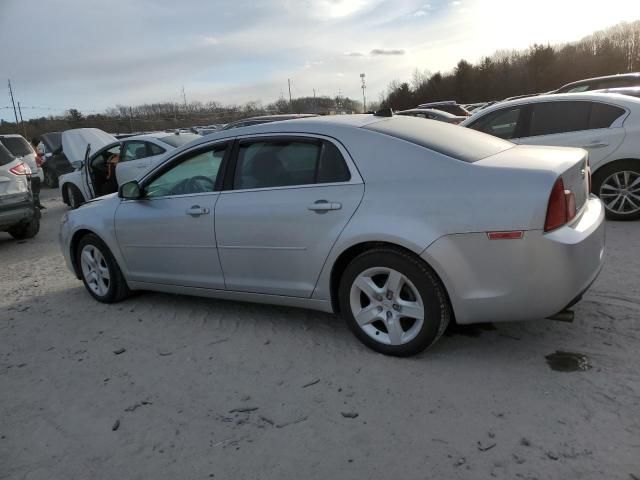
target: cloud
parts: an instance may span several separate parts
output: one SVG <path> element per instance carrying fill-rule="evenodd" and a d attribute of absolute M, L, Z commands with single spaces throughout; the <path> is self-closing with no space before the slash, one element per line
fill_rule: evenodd
<path fill-rule="evenodd" d="M 382 49 L 376 48 L 378 49 L 373 49 L 370 53 L 375 56 L 382 55 L 389 55 L 394 56 L 405 55 L 405 50 L 401 49 Z"/>
<path fill-rule="evenodd" d="M 346 52 L 342 55 L 350 57 L 360 57 L 364 56 L 364 54 L 360 52 Z"/>

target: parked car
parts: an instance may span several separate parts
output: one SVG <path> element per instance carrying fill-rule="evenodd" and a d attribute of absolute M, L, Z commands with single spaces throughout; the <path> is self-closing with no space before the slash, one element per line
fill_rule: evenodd
<path fill-rule="evenodd" d="M 640 98 L 640 86 L 635 87 L 625 87 L 613 88 L 598 90 L 593 90 L 593 92 L 600 93 L 615 93 L 620 94 L 627 95 Z"/>
<path fill-rule="evenodd" d="M 640 86 L 640 72 L 634 72 L 636 73 L 621 74 L 597 77 L 581 80 L 567 84 L 550 93 L 579 93 L 593 90 L 597 90 L 621 87 L 636 87 Z"/>
<path fill-rule="evenodd" d="M 588 194 L 587 153 L 579 149 L 522 146 L 454 125 L 401 116 L 382 117 L 377 114 L 322 117 L 278 122 L 218 132 L 171 152 L 143 178 L 121 185 L 119 192 L 88 203 L 62 217 L 60 240 L 67 264 L 96 300 L 107 303 L 123 300 L 131 290 L 151 290 L 302 307 L 341 314 L 360 341 L 382 353 L 402 356 L 416 354 L 436 341 L 454 317 L 458 323 L 534 320 L 551 316 L 577 301 L 602 269 L 604 242 L 604 210 L 599 199 Z"/>
<path fill-rule="evenodd" d="M 625 95 L 589 92 L 581 94 L 559 94 L 539 96 L 498 104 L 483 110 L 464 121 L 461 125 L 521 144 L 580 147 L 588 150 L 590 165 L 593 177 L 593 192 L 604 201 L 608 219 L 629 220 L 640 218 L 640 99 Z"/>
<path fill-rule="evenodd" d="M 73 171 L 73 168 L 63 151 L 62 138 L 62 132 L 50 132 L 39 136 L 43 146 L 43 161 L 42 166 L 44 180 L 44 184 L 50 188 L 56 188 L 58 185 L 58 179 L 60 175 Z"/>
<path fill-rule="evenodd" d="M 241 127 L 255 125 L 277 121 L 297 119 L 317 116 L 314 114 L 280 114 L 276 115 L 269 115 L 246 118 L 229 123 L 218 130 L 228 130 Z"/>
<path fill-rule="evenodd" d="M 4 145 L 0 143 L 0 231 L 7 232 L 16 239 L 25 239 L 33 237 L 38 233 L 40 225 L 40 212 L 35 203 L 30 188 L 29 177 L 31 173 L 28 165 L 22 160 L 13 155 Z"/>
<path fill-rule="evenodd" d="M 80 144 L 77 148 L 86 151 L 87 145 L 91 145 L 88 161 L 84 160 L 78 162 L 76 170 L 60 177 L 59 181 L 62 200 L 73 209 L 90 199 L 117 191 L 118 185 L 137 178 L 141 176 L 158 163 L 166 152 L 200 138 L 198 134 L 186 133 L 182 134 L 161 132 L 157 133 L 127 137 L 122 140 L 117 140 L 107 134 L 96 137 L 78 137 Z"/>
<path fill-rule="evenodd" d="M 44 175 L 36 160 L 36 153 L 30 143 L 23 137 L 17 134 L 0 134 L 0 142 L 11 154 L 25 162 L 29 167 L 32 177 L 37 176 L 41 181 L 44 180 Z"/>
<path fill-rule="evenodd" d="M 444 111 L 433 109 L 411 109 L 407 110 L 395 112 L 397 115 L 410 116 L 446 122 L 447 123 L 458 124 L 468 117 L 462 116 L 457 116 Z"/>
<path fill-rule="evenodd" d="M 433 102 L 421 104 L 415 108 L 422 109 L 435 109 L 443 111 L 459 116 L 469 116 L 470 112 L 466 110 L 463 106 L 454 101 L 440 101 L 438 102 Z"/>

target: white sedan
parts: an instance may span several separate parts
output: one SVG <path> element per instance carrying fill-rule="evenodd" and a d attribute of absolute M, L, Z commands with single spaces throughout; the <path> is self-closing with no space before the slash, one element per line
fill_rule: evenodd
<path fill-rule="evenodd" d="M 162 132 L 128 137 L 120 141 L 106 133 L 99 138 L 78 140 L 82 144 L 79 148 L 86 149 L 89 143 L 91 150 L 88 160 L 71 162 L 76 170 L 60 177 L 59 184 L 63 201 L 73 209 L 93 198 L 105 195 L 117 191 L 119 185 L 142 176 L 162 160 L 165 153 L 201 137 L 195 134 L 187 133 L 183 134 Z"/>
<path fill-rule="evenodd" d="M 640 98 L 627 95 L 593 92 L 534 96 L 495 104 L 480 111 L 461 123 L 461 125 L 506 139 L 518 144 L 579 147 L 588 151 L 593 178 L 592 191 L 603 200 L 608 218 L 619 220 L 632 220 L 640 218 Z"/>

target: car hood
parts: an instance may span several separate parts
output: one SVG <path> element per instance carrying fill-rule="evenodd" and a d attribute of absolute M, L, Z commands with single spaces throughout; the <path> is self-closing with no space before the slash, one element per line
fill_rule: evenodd
<path fill-rule="evenodd" d="M 91 151 L 94 152 L 107 145 L 118 141 L 115 137 L 99 129 L 93 128 L 80 128 L 66 131 L 62 133 L 62 147 L 64 153 L 70 163 L 84 160 L 85 156 L 85 152 L 88 144 L 91 144 Z"/>
<path fill-rule="evenodd" d="M 60 150 L 62 145 L 61 134 L 60 132 L 52 132 L 46 133 L 41 135 L 40 138 L 45 147 L 47 152 L 51 153 L 55 153 Z"/>

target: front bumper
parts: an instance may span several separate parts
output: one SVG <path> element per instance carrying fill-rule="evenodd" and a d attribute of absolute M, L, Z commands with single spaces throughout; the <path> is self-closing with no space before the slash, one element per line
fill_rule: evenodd
<path fill-rule="evenodd" d="M 595 280 L 603 265 L 605 242 L 604 206 L 595 196 L 591 196 L 579 218 L 572 223 L 549 233 L 540 230 L 526 231 L 521 240 L 489 240 L 485 232 L 443 236 L 423 252 L 423 258 L 430 263 L 441 277 L 447 289 L 457 322 L 462 324 L 488 322 L 529 320 L 546 318 L 560 311 L 589 287 Z"/>

